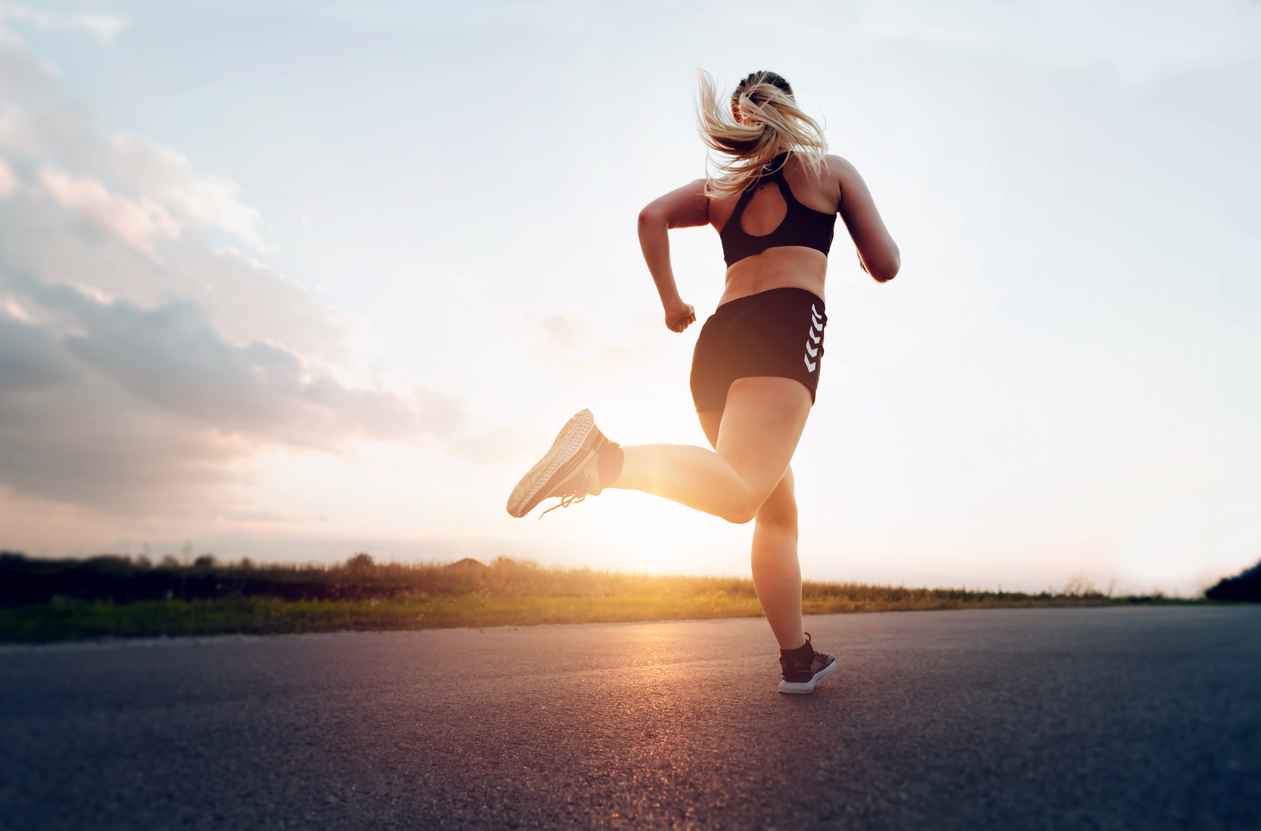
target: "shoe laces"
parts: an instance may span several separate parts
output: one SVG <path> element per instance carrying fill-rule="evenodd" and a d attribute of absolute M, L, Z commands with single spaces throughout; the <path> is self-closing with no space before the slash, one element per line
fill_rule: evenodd
<path fill-rule="evenodd" d="M 573 504 L 581 502 L 586 498 L 586 494 L 579 495 L 577 494 L 571 494 L 560 497 L 559 502 L 548 508 L 539 515 L 540 520 L 548 513 L 558 508 L 566 508 Z"/>
<path fill-rule="evenodd" d="M 581 502 L 589 495 L 597 495 L 601 491 L 597 466 L 600 449 L 609 442 L 604 437 L 596 447 L 596 452 L 585 462 L 583 468 L 566 484 L 567 493 L 553 494 L 559 496 L 559 502 L 548 508 L 539 515 L 539 519 L 557 508 L 566 508 L 573 504 Z"/>

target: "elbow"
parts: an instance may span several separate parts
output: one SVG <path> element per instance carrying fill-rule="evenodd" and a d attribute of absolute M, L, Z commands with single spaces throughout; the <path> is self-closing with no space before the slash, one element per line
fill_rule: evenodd
<path fill-rule="evenodd" d="M 883 257 L 876 263 L 868 263 L 869 274 L 877 281 L 883 283 L 892 280 L 897 274 L 900 268 L 900 252 L 895 246 L 887 256 Z"/>
<path fill-rule="evenodd" d="M 667 222 L 664 214 L 650 206 L 642 209 L 638 215 L 638 227 L 641 233 L 645 230 L 663 228 L 667 228 Z"/>

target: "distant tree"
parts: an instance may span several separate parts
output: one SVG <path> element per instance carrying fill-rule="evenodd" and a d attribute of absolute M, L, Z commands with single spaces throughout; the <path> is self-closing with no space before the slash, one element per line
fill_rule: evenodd
<path fill-rule="evenodd" d="M 141 554 L 134 559 L 134 562 L 137 568 L 147 569 L 152 568 L 153 564 L 150 558 L 146 554 Z"/>
<path fill-rule="evenodd" d="M 198 568 L 209 569 L 214 567 L 216 563 L 215 557 L 211 554 L 204 554 L 197 557 L 193 562 L 193 567 Z"/>
<path fill-rule="evenodd" d="M 1210 588 L 1205 591 L 1205 596 L 1210 600 L 1223 601 L 1261 602 L 1261 561 L 1233 577 L 1224 578 Z"/>
<path fill-rule="evenodd" d="M 376 565 L 371 555 L 365 552 L 359 552 L 348 559 L 347 564 L 348 569 L 355 571 L 367 571 L 372 569 Z"/>
<path fill-rule="evenodd" d="M 176 558 L 170 554 L 166 554 L 160 561 L 160 567 L 168 569 L 178 568 L 180 564 Z"/>
<path fill-rule="evenodd" d="M 240 562 L 240 570 L 249 571 L 255 569 L 255 564 L 250 557 L 243 557 Z"/>
<path fill-rule="evenodd" d="M 1098 595 L 1099 592 L 1093 581 L 1086 577 L 1081 575 L 1077 575 L 1068 580 L 1062 592 L 1064 595 L 1080 597 L 1093 596 Z"/>

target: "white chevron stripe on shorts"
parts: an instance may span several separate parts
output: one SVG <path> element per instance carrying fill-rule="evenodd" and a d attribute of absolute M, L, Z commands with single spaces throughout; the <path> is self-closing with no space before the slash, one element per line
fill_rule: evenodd
<path fill-rule="evenodd" d="M 805 353 L 803 357 L 803 361 L 809 373 L 814 373 L 819 365 L 817 360 L 820 350 L 820 345 L 824 328 L 824 320 L 812 303 L 811 308 L 811 328 L 807 331 L 808 336 L 805 346 Z M 812 362 L 812 358 L 817 359 Z"/>

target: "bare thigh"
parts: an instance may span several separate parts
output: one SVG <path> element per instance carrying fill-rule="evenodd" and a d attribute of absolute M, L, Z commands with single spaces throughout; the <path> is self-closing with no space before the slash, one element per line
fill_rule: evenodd
<path fill-rule="evenodd" d="M 719 431 L 721 423 L 722 412 L 717 410 L 706 410 L 704 411 L 698 411 L 698 417 L 701 423 L 702 428 L 710 445 L 716 449 Z"/>
<path fill-rule="evenodd" d="M 757 518 L 759 522 L 764 520 L 779 524 L 788 524 L 796 520 L 794 482 L 791 465 L 789 465 L 780 481 L 759 510 Z M 716 447 L 723 413 L 716 410 L 698 411 L 698 416 L 703 430 L 711 446 Z"/>
<path fill-rule="evenodd" d="M 789 466 L 811 408 L 809 392 L 798 381 L 777 377 L 749 377 L 735 380 L 729 389 L 725 410 L 721 414 L 716 411 L 700 411 L 698 415 L 709 442 L 743 479 L 759 505 L 773 495 L 777 503 L 783 499 L 792 500 L 792 478 Z"/>

